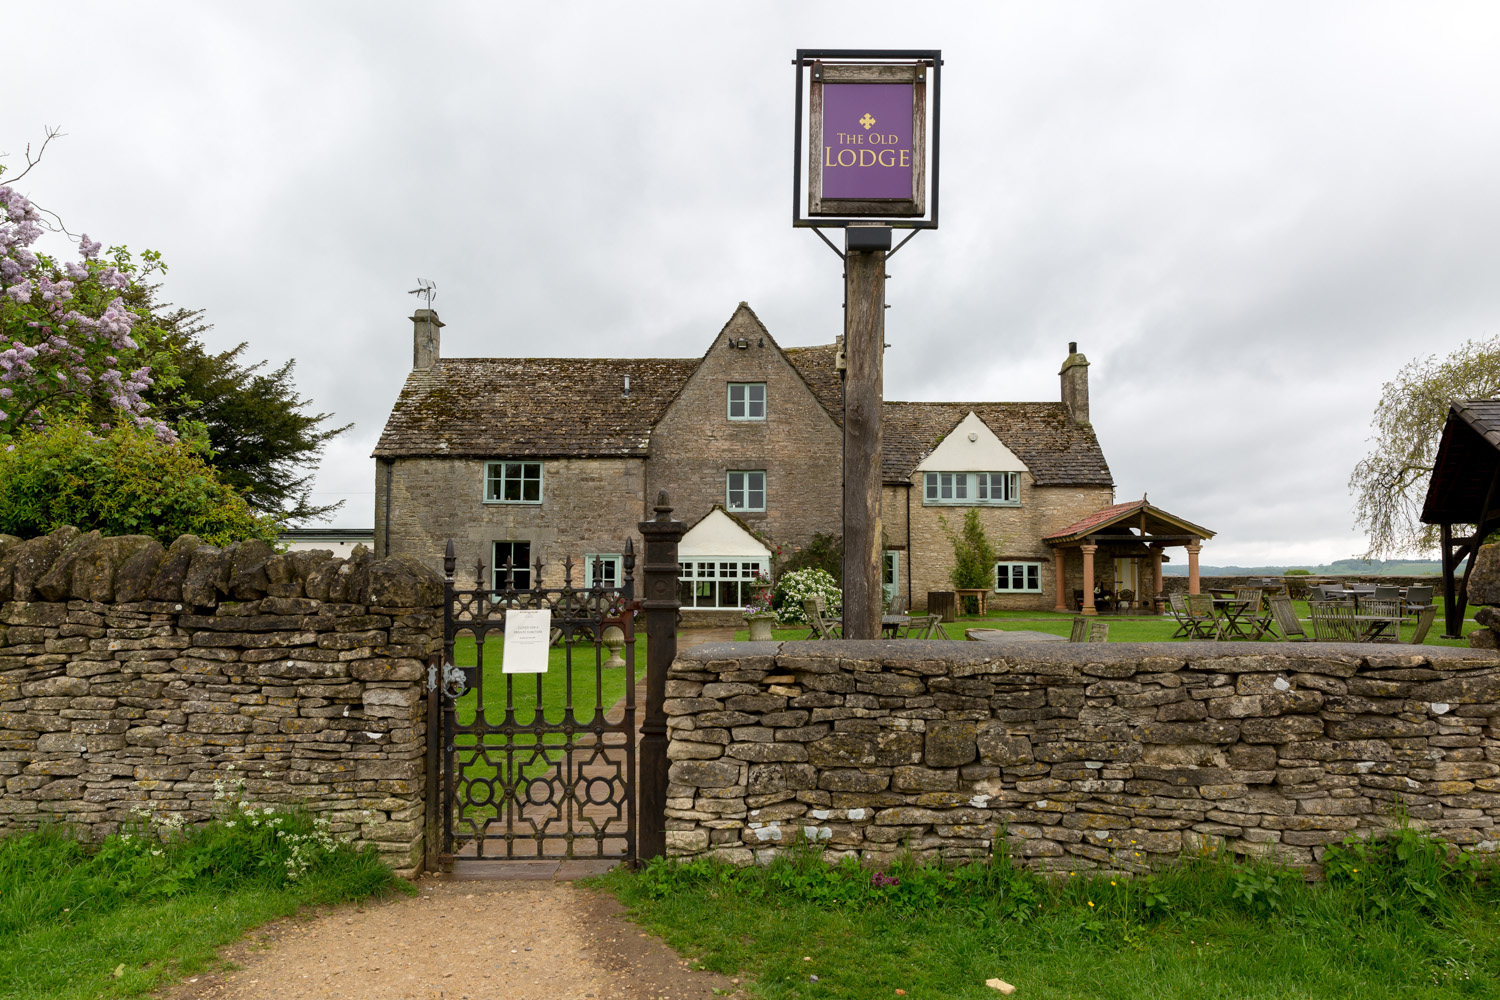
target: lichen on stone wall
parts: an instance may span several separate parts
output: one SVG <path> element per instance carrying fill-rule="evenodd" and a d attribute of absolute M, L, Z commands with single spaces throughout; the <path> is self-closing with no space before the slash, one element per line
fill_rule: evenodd
<path fill-rule="evenodd" d="M 1007 644 L 904 641 L 743 643 L 701 646 L 678 657 L 666 682 L 670 769 L 667 816 L 669 852 L 677 856 L 716 855 L 739 864 L 764 859 L 794 840 L 812 837 L 835 858 L 850 855 L 881 864 L 902 849 L 951 860 L 987 856 L 1001 830 L 1022 863 L 1045 870 L 1109 869 L 1139 872 L 1187 853 L 1219 848 L 1312 866 L 1327 844 L 1390 827 L 1403 815 L 1446 841 L 1479 850 L 1496 850 L 1500 805 L 1500 656 L 1446 647 L 1360 647 L 1330 644 Z"/>
<path fill-rule="evenodd" d="M 199 822 L 212 814 L 215 781 L 244 782 L 244 797 L 258 804 L 299 804 L 329 819 L 332 830 L 373 846 L 398 870 L 412 871 L 420 861 L 425 743 L 424 662 L 440 644 L 442 582 L 433 571 L 413 559 L 373 559 L 361 545 L 348 560 L 326 551 L 278 553 L 259 540 L 219 549 L 184 535 L 167 548 L 142 537 L 106 538 L 65 527 L 34 540 L 0 539 L 0 831 L 57 821 L 100 836 L 131 820 L 138 809 Z"/>

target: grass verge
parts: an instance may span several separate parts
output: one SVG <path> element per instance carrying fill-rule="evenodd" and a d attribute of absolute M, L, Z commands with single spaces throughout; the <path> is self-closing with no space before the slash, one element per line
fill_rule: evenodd
<path fill-rule="evenodd" d="M 100 845 L 85 845 L 56 829 L 12 835 L 0 841 L 0 996 L 55 1000 L 138 996 L 213 964 L 217 950 L 255 926 L 293 913 L 305 905 L 347 902 L 409 888 L 371 851 L 358 852 L 329 835 L 322 823 L 300 812 L 251 810 L 237 805 L 222 818 L 199 828 L 145 824 L 111 836 Z"/>
<path fill-rule="evenodd" d="M 1299 870 L 1217 857 L 1194 859 L 1155 874 L 1130 878 L 1085 872 L 1048 878 L 1012 866 L 1005 856 L 952 869 L 903 861 L 877 874 L 850 861 L 828 866 L 813 848 L 791 849 L 765 868 L 736 869 L 716 862 L 655 862 L 639 873 L 617 870 L 597 881 L 627 904 L 634 919 L 710 970 L 750 976 L 759 995 L 769 998 L 928 998 L 986 998 L 1000 995 L 984 984 L 992 977 L 1014 984 L 1025 999 L 1318 1000 L 1405 998 L 1500 997 L 1500 896 L 1494 864 L 1455 854 L 1408 829 L 1378 844 L 1353 843 L 1329 851 L 1326 882 L 1307 883 Z"/>

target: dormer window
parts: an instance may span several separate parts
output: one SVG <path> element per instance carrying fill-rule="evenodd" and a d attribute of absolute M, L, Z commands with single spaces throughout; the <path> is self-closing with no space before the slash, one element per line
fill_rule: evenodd
<path fill-rule="evenodd" d="M 728 419 L 733 420 L 761 421 L 765 419 L 766 411 L 766 383 L 728 383 Z"/>
<path fill-rule="evenodd" d="M 924 476 L 924 505 L 954 505 L 1019 506 L 1019 472 L 926 472 Z"/>

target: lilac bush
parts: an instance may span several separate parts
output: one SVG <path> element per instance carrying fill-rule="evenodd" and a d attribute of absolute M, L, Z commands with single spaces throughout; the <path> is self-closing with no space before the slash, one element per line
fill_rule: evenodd
<path fill-rule="evenodd" d="M 153 385 L 156 351 L 138 342 L 138 330 L 146 311 L 128 305 L 134 292 L 139 299 L 145 277 L 164 268 L 157 253 L 145 252 L 139 265 L 125 247 L 113 247 L 102 256 L 102 243 L 81 235 L 78 260 L 62 262 L 32 249 L 45 230 L 41 213 L 24 195 L 7 185 L 0 185 L 0 438 L 11 438 L 20 428 L 41 426 L 49 415 L 87 416 L 107 431 L 114 422 L 152 431 L 164 442 L 176 438 L 173 429 L 148 415 L 149 404 L 142 394 Z"/>

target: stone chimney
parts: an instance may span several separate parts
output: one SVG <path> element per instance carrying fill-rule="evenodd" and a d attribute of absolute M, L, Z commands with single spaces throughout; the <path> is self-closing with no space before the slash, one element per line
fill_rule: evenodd
<path fill-rule="evenodd" d="M 411 319 L 414 325 L 414 343 L 413 366 L 415 370 L 431 368 L 440 358 L 440 329 L 444 326 L 435 310 L 425 309 L 417 309 Z"/>
<path fill-rule="evenodd" d="M 1068 344 L 1069 353 L 1060 370 L 1061 392 L 1061 400 L 1068 408 L 1075 421 L 1081 424 L 1090 423 L 1088 379 L 1087 370 L 1089 363 L 1084 355 L 1078 351 L 1078 346 L 1075 341 Z"/>

